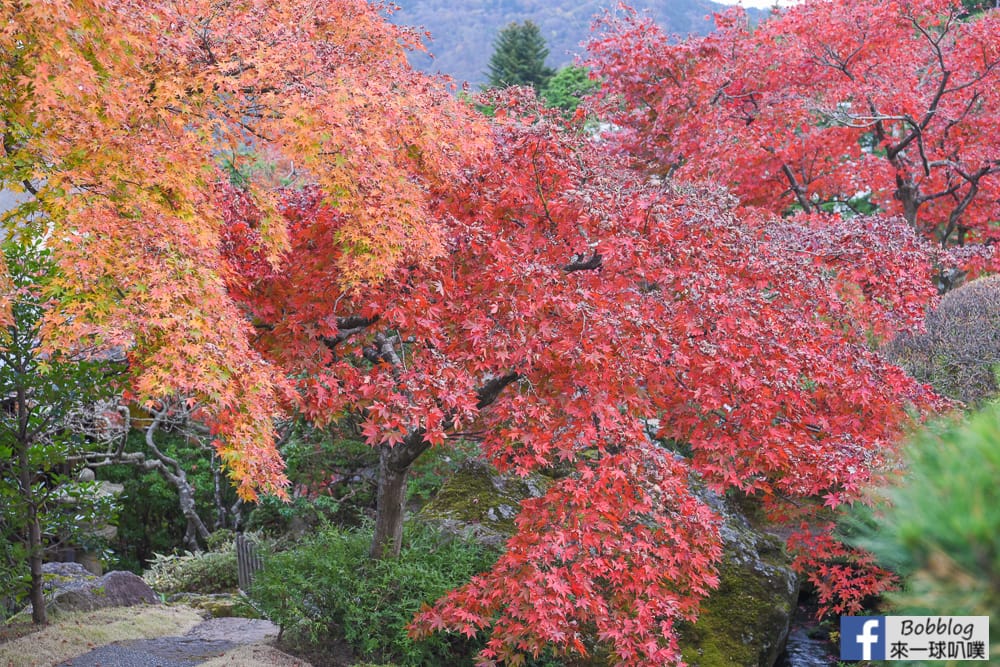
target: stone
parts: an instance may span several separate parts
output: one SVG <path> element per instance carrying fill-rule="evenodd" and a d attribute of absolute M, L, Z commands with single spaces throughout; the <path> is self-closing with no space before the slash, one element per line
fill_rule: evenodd
<path fill-rule="evenodd" d="M 501 547 L 515 531 L 514 519 L 519 514 L 521 500 L 541 496 L 552 482 L 546 477 L 539 475 L 530 475 L 524 478 L 501 474 L 485 461 L 473 459 L 466 462 L 444 483 L 434 498 L 421 509 L 419 519 L 439 526 L 444 532 L 470 538 L 489 547 Z"/>
<path fill-rule="evenodd" d="M 725 553 L 719 565 L 720 585 L 703 603 L 700 617 L 695 624 L 680 624 L 680 644 L 685 662 L 694 667 L 772 667 L 783 650 L 797 602 L 799 583 L 781 539 L 769 533 L 765 522 L 751 522 L 746 511 L 734 502 L 701 488 L 697 495 L 724 519 L 720 529 Z M 539 475 L 523 478 L 501 475 L 486 462 L 472 461 L 463 465 L 441 488 L 436 496 L 418 514 L 421 519 L 438 525 L 446 532 L 472 538 L 490 546 L 502 547 L 515 530 L 514 522 L 522 500 L 542 495 L 553 480 Z M 588 665 L 607 664 L 607 656 L 598 648 L 592 659 L 573 664 Z"/>
<path fill-rule="evenodd" d="M 781 539 L 767 532 L 765 526 L 754 526 L 744 511 L 733 502 L 703 489 L 698 495 L 724 519 L 721 529 L 724 551 L 719 567 L 720 585 L 703 603 L 698 620 L 693 624 L 682 624 L 680 631 L 680 645 L 684 661 L 692 667 L 772 667 L 783 650 L 798 597 L 799 583 Z"/>
<path fill-rule="evenodd" d="M 159 599 L 150 587 L 139 577 L 131 572 L 119 571 L 112 571 L 99 578 L 91 575 L 75 577 L 67 581 L 58 582 L 53 588 L 49 598 L 50 608 L 60 611 L 90 611 L 98 608 L 129 606 L 140 604 L 159 604 Z"/>
<path fill-rule="evenodd" d="M 64 579 L 95 578 L 83 565 L 75 562 L 47 562 L 42 565 L 42 571 L 47 583 L 51 580 L 56 581 L 60 578 Z"/>
<path fill-rule="evenodd" d="M 76 590 L 83 588 L 91 582 L 97 581 L 98 577 L 88 570 L 82 564 L 74 562 L 49 562 L 42 565 L 43 581 L 43 591 L 49 600 L 57 593 Z"/>

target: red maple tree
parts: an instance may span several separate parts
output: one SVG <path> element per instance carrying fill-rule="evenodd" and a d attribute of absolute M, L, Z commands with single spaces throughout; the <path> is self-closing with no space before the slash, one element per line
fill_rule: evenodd
<path fill-rule="evenodd" d="M 974 17 L 956 0 L 903 0 L 899 2 L 808 0 L 753 26 L 739 8 L 716 17 L 718 29 L 707 36 L 672 42 L 652 22 L 629 11 L 604 19 L 591 46 L 592 66 L 603 79 L 604 110 L 618 129 L 610 140 L 657 172 L 724 183 L 745 202 L 777 212 L 832 210 L 901 214 L 915 229 L 943 244 L 991 243 L 999 237 L 995 221 L 1000 219 L 1000 147 L 1000 13 L 991 10 Z"/>
<path fill-rule="evenodd" d="M 521 474 L 558 467 L 567 471 L 543 497 L 523 503 L 515 534 L 497 565 L 422 613 L 414 626 L 418 633 L 442 629 L 469 634 L 490 631 L 483 663 L 518 661 L 549 646 L 564 652 L 586 653 L 588 637 L 607 645 L 622 665 L 659 665 L 679 660 L 674 623 L 696 617 L 698 602 L 716 583 L 714 565 L 720 555 L 717 518 L 692 489 L 696 478 L 717 490 L 738 489 L 776 507 L 789 498 L 819 498 L 832 507 L 852 497 L 883 461 L 905 420 L 904 402 L 922 400 L 918 387 L 868 348 L 868 338 L 919 321 L 928 293 L 926 250 L 905 224 L 874 218 L 835 225 L 788 224 L 764 214 L 737 218 L 734 201 L 718 189 L 654 182 L 607 155 L 580 133 L 567 132 L 531 103 L 499 98 L 493 145 L 474 155 L 461 177 L 438 188 L 435 210 L 443 226 L 446 256 L 414 256 L 377 283 L 345 286 L 336 276 L 339 231 L 351 221 L 313 189 L 288 194 L 290 248 L 284 263 L 275 267 L 255 251 L 256 214 L 243 194 L 231 190 L 226 248 L 239 279 L 230 288 L 258 325 L 257 345 L 272 362 L 299 377 L 300 409 L 315 422 L 355 415 L 368 442 L 381 451 L 374 557 L 398 551 L 406 471 L 421 453 L 457 438 L 476 438 L 495 467 Z"/>
<path fill-rule="evenodd" d="M 712 187 L 661 183 L 633 171 L 581 134 L 566 131 L 531 103 L 499 98 L 493 129 L 434 82 L 407 68 L 404 47 L 414 41 L 361 0 L 217 3 L 213 1 L 19 0 L 0 5 L 1 180 L 33 193 L 33 199 L 4 218 L 12 225 L 42 223 L 61 272 L 52 289 L 67 316 L 48 325 L 53 339 L 127 345 L 137 399 L 177 394 L 198 398 L 220 436 L 219 449 L 246 497 L 284 482 L 273 440 L 273 417 L 292 406 L 318 424 L 354 414 L 381 458 L 374 556 L 398 550 L 402 500 L 408 468 L 427 448 L 474 436 L 496 467 L 521 474 L 556 466 L 569 471 L 541 498 L 525 503 L 516 533 L 496 567 L 423 612 L 416 628 L 491 633 L 482 659 L 512 661 L 547 646 L 582 653 L 590 636 L 607 645 L 622 664 L 657 665 L 678 660 L 674 622 L 696 616 L 698 600 L 715 584 L 714 565 L 720 554 L 717 519 L 693 490 L 699 484 L 756 495 L 773 507 L 787 499 L 820 498 L 833 507 L 848 498 L 878 469 L 903 423 L 905 400 L 921 401 L 919 389 L 870 350 L 868 340 L 919 320 L 926 295 L 926 251 L 904 225 L 880 217 L 827 224 L 806 217 L 790 225 L 761 212 L 736 212 L 735 201 Z M 221 186 L 217 166 L 224 156 L 238 175 L 253 157 L 271 154 L 298 170 L 308 187 L 279 196 L 268 181 Z"/>

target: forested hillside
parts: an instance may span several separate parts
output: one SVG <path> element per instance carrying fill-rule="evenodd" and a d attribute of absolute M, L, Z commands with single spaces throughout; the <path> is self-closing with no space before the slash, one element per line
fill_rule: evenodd
<path fill-rule="evenodd" d="M 550 48 L 549 65 L 559 67 L 571 63 L 575 54 L 583 52 L 580 42 L 586 41 L 593 18 L 609 8 L 613 10 L 617 3 L 607 0 L 467 0 L 456 2 L 450 0 L 399 0 L 400 10 L 392 16 L 393 22 L 423 28 L 431 33 L 429 48 L 433 59 L 424 54 L 411 54 L 411 61 L 417 68 L 430 72 L 441 72 L 475 85 L 485 83 L 487 64 L 497 33 L 510 22 L 530 20 L 538 24 Z M 711 14 L 725 9 L 724 5 L 704 0 L 637 0 L 631 5 L 640 12 L 648 11 L 666 32 L 679 35 L 704 34 L 712 28 Z M 765 13 L 750 8 L 751 15 L 756 11 L 761 17 Z"/>

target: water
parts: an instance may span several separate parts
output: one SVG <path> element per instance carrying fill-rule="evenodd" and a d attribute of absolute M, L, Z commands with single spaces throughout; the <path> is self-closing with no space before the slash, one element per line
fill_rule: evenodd
<path fill-rule="evenodd" d="M 831 667 L 837 664 L 838 658 L 831 653 L 830 646 L 826 641 L 809 637 L 809 630 L 806 626 L 796 624 L 791 628 L 784 653 L 777 660 L 775 667 Z M 792 623 L 796 623 L 800 619 L 795 619 Z"/>
<path fill-rule="evenodd" d="M 814 617 L 815 607 L 798 605 L 791 621 L 791 626 L 785 649 L 776 662 L 775 667 L 832 667 L 838 664 L 838 657 L 833 651 L 834 647 L 827 641 L 824 634 L 818 635 L 822 638 L 815 638 L 810 636 L 817 627 Z"/>

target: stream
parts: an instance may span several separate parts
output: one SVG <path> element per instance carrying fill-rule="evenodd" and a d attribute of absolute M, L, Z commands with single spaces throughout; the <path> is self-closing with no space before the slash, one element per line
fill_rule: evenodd
<path fill-rule="evenodd" d="M 778 658 L 775 667 L 831 667 L 837 664 L 838 658 L 834 652 L 834 648 L 827 640 L 810 637 L 811 631 L 818 626 L 812 616 L 813 609 L 799 605 L 791 621 L 791 627 L 784 652 Z"/>

